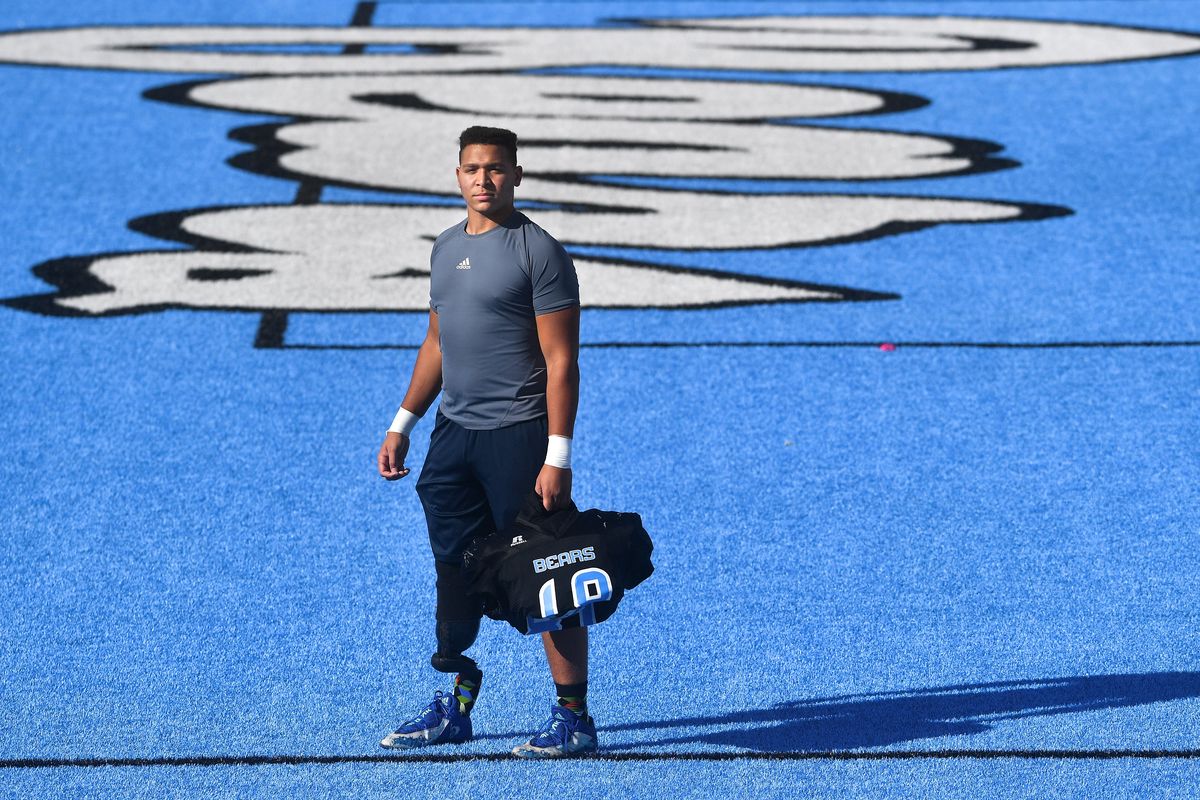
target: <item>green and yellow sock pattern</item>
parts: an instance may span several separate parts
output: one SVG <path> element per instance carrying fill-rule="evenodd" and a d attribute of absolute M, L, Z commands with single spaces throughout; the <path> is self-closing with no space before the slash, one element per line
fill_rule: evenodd
<path fill-rule="evenodd" d="M 557 698 L 559 705 L 571 711 L 580 717 L 585 717 L 587 713 L 586 697 L 578 696 L 561 696 Z"/>
<path fill-rule="evenodd" d="M 465 715 L 469 715 L 477 699 L 482 680 L 482 671 L 474 674 L 459 673 L 455 678 L 453 694 L 459 705 L 460 712 Z"/>
<path fill-rule="evenodd" d="M 556 684 L 557 698 L 558 705 L 562 706 L 582 718 L 587 717 L 587 683 L 565 685 Z"/>

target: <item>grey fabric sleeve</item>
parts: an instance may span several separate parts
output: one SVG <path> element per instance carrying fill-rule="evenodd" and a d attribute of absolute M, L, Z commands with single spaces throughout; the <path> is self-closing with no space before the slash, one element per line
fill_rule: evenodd
<path fill-rule="evenodd" d="M 580 303 L 577 275 L 572 260 L 561 245 L 549 236 L 530 237 L 528 245 L 532 288 L 532 297 L 535 316 L 561 310 Z"/>

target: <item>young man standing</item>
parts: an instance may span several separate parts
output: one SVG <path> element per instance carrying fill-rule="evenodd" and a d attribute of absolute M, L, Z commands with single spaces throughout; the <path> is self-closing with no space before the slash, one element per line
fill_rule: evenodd
<path fill-rule="evenodd" d="M 407 748 L 468 741 L 473 737 L 470 714 L 481 687 L 482 671 L 464 652 L 475 642 L 482 615 L 478 599 L 468 593 L 461 562 L 463 550 L 476 537 L 511 525 L 529 492 L 536 491 L 548 512 L 569 503 L 571 495 L 570 449 L 578 398 L 579 292 L 573 263 L 558 242 L 514 208 L 514 191 L 521 181 L 516 134 L 501 128 L 471 127 L 460 135 L 457 179 L 468 217 L 438 236 L 431 253 L 431 309 L 426 337 L 418 352 L 409 388 L 378 455 L 379 475 L 389 480 L 403 479 L 411 429 L 441 391 L 442 399 L 417 489 L 425 511 L 437 575 L 436 651 L 431 660 L 435 670 L 456 674 L 452 693 L 436 692 L 433 702 L 381 742 L 384 747 Z M 544 728 L 512 752 L 526 758 L 562 757 L 596 751 L 596 729 L 586 707 L 588 629 L 580 627 L 541 634 L 558 697 Z"/>

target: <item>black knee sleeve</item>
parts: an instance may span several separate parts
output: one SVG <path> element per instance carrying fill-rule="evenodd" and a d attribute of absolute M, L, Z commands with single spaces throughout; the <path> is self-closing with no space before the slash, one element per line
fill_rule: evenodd
<path fill-rule="evenodd" d="M 436 561 L 437 575 L 437 622 L 436 627 L 437 649 L 430 661 L 435 670 L 449 673 L 460 672 L 471 674 L 479 672 L 475 661 L 463 654 L 474 642 L 478 634 L 482 612 L 479 597 L 470 593 L 460 566 Z"/>
<path fill-rule="evenodd" d="M 431 664 L 435 670 L 448 673 L 462 673 L 471 674 L 479 671 L 476 662 L 462 653 L 475 642 L 481 620 L 477 619 L 472 622 L 452 621 L 438 621 L 436 629 L 438 648 L 431 658 Z"/>

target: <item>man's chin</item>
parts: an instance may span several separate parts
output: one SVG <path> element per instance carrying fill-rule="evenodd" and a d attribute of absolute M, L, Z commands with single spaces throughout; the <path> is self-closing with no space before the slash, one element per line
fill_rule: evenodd
<path fill-rule="evenodd" d="M 487 202 L 474 202 L 469 205 L 472 210 L 489 218 L 494 219 L 505 217 L 514 210 L 513 204 L 503 204 L 494 200 Z"/>

